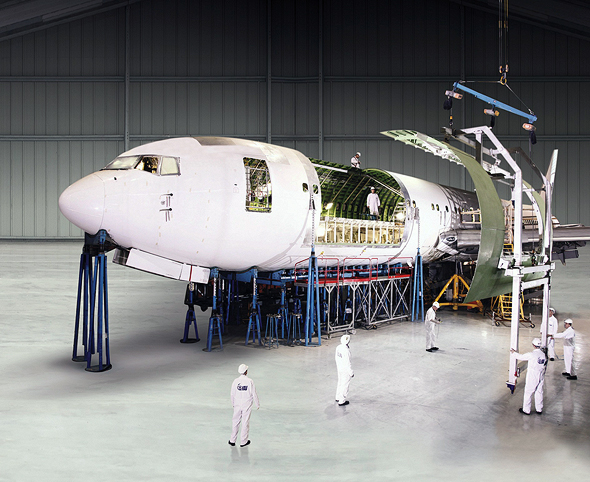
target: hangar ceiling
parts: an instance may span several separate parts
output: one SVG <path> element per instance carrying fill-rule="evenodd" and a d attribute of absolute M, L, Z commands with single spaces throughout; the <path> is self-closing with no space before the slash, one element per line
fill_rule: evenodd
<path fill-rule="evenodd" d="M 65 22 L 135 3 L 142 0 L 0 0 L 0 40 L 9 38 L 36 30 L 45 28 Z M 512 19 L 542 27 L 551 30 L 585 39 L 590 39 L 590 3 L 583 0 L 537 0 L 533 2 L 529 0 L 509 0 L 509 14 Z M 499 4 L 498 0 L 451 0 L 456 4 L 488 12 L 497 12 Z"/>
<path fill-rule="evenodd" d="M 84 17 L 107 11 L 111 9 L 134 3 L 141 0 L 19 0 L 2 0 L 0 4 L 0 41 L 27 33 Z"/>

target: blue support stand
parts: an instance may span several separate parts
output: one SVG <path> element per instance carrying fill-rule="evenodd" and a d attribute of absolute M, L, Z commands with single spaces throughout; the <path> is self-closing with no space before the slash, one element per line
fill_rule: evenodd
<path fill-rule="evenodd" d="M 425 316 L 424 308 L 423 285 L 423 268 L 422 259 L 419 247 L 415 259 L 415 265 L 413 277 L 413 291 L 412 295 L 413 299 L 412 306 L 412 321 L 424 321 L 424 314 Z"/>
<path fill-rule="evenodd" d="M 207 343 L 207 351 L 210 352 L 212 351 L 212 341 L 214 336 L 218 334 L 220 344 L 219 349 L 223 350 L 222 334 L 223 326 L 223 320 L 221 316 L 217 315 L 212 315 L 209 320 L 208 332 Z"/>
<path fill-rule="evenodd" d="M 285 340 L 285 328 L 287 332 L 287 336 L 288 338 L 289 324 L 289 317 L 286 300 L 286 287 L 283 282 L 281 289 L 281 303 L 278 312 L 279 320 L 278 318 L 278 323 L 280 323 L 281 329 L 281 338 Z"/>
<path fill-rule="evenodd" d="M 74 342 L 72 360 L 78 362 L 87 361 L 86 371 L 95 372 L 103 372 L 112 368 L 110 361 L 107 270 L 106 265 L 106 255 L 107 235 L 106 231 L 102 230 L 94 236 L 85 234 L 85 244 L 81 255 L 74 335 Z M 82 335 L 83 356 L 77 355 L 80 326 L 80 307 L 83 302 L 83 318 Z M 98 365 L 92 365 L 92 358 L 93 354 L 98 354 Z M 94 268 L 92 258 L 95 257 Z M 97 315 L 95 319 L 95 311 L 97 307 Z"/>
<path fill-rule="evenodd" d="M 211 274 L 213 278 L 213 285 L 212 308 L 211 315 L 209 321 L 207 343 L 207 351 L 212 352 L 212 341 L 214 336 L 218 335 L 220 344 L 219 349 L 223 349 L 222 335 L 223 329 L 223 318 L 218 311 L 217 303 L 218 291 L 218 280 L 219 272 L 216 268 L 211 270 Z"/>
<path fill-rule="evenodd" d="M 309 260 L 308 268 L 307 301 L 305 325 L 305 346 L 316 345 L 321 345 L 321 329 L 319 317 L 320 317 L 319 296 L 317 259 L 315 255 L 315 250 L 313 246 Z M 317 332 L 318 339 L 318 343 L 312 343 L 312 339 L 314 332 Z"/>
<path fill-rule="evenodd" d="M 250 312 L 249 321 L 245 345 L 249 345 L 248 344 L 251 332 L 253 339 L 253 343 L 255 343 L 257 338 L 259 345 L 262 345 L 261 336 L 261 318 L 260 307 L 257 300 L 257 271 L 255 268 L 253 271 L 252 283 L 253 281 L 253 293 L 252 306 Z"/>
<path fill-rule="evenodd" d="M 198 332 L 196 316 L 194 310 L 195 296 L 194 283 L 189 283 L 186 290 L 185 299 L 185 303 L 188 307 L 188 308 L 185 320 L 184 337 L 179 341 L 182 343 L 195 343 L 200 341 Z M 192 324 L 193 326 L 194 324 L 195 338 L 189 338 L 189 330 Z"/>

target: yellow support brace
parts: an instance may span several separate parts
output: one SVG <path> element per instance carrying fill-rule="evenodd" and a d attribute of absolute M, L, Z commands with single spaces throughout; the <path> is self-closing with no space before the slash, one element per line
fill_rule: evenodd
<path fill-rule="evenodd" d="M 450 278 L 436 298 L 435 301 L 439 302 L 440 306 L 452 306 L 455 311 L 461 306 L 470 309 L 478 309 L 482 314 L 484 307 L 480 300 L 478 300 L 466 303 L 463 302 L 470 288 L 467 282 L 459 275 L 455 274 Z M 439 300 L 444 294 L 451 283 L 452 283 L 453 296 L 451 302 L 440 302 Z"/>

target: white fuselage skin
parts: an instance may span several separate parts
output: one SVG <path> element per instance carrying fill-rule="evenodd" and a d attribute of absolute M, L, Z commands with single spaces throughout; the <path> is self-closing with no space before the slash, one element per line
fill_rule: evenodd
<path fill-rule="evenodd" d="M 310 195 L 314 196 L 315 206 L 321 206 L 321 190 L 314 194 L 314 187 L 319 184 L 316 172 L 309 159 L 298 151 L 253 141 L 223 138 L 221 145 L 203 145 L 195 138 L 175 138 L 151 143 L 131 149 L 120 156 L 150 155 L 171 156 L 179 159 L 180 174 L 162 176 L 135 169 L 98 171 L 79 180 L 63 192 L 59 200 L 61 212 L 74 224 L 91 235 L 103 228 L 119 246 L 138 250 L 168 259 L 196 266 L 232 271 L 242 271 L 255 267 L 262 271 L 272 271 L 293 267 L 310 256 L 313 217 L 317 229 L 321 212 L 310 210 Z M 435 260 L 443 254 L 435 249 L 439 234 L 449 229 L 454 209 L 440 185 L 407 176 L 390 173 L 402 187 L 407 203 L 404 237 L 400 245 L 393 246 L 317 244 L 316 254 L 351 266 L 370 258 L 375 263 L 403 262 L 414 258 L 419 245 L 424 262 Z M 244 157 L 266 160 L 272 185 L 272 208 L 270 212 L 253 212 L 245 209 L 247 190 Z M 414 219 L 414 202 L 419 211 L 420 222 Z"/>

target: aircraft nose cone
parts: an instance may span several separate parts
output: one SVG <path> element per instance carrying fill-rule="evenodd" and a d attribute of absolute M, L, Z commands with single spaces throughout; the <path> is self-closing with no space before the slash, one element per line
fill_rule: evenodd
<path fill-rule="evenodd" d="M 81 179 L 70 186 L 62 193 L 59 199 L 59 207 L 61 212 L 69 221 L 89 234 L 96 234 L 101 228 L 104 213 L 105 195 L 104 183 L 100 177 L 94 174 L 91 174 Z"/>

